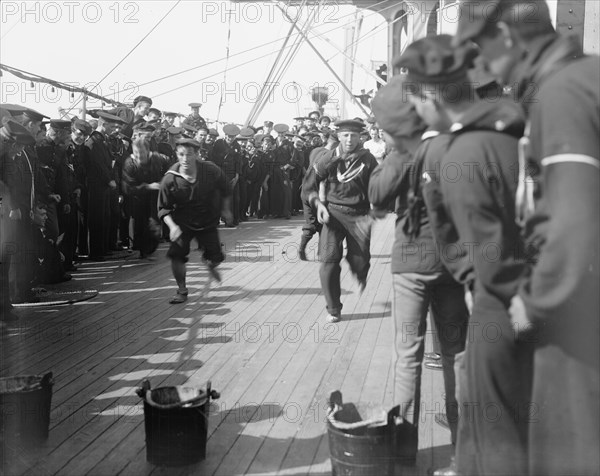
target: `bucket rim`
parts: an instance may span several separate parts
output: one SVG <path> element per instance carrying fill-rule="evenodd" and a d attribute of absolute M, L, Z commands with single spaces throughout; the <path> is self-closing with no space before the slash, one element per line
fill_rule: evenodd
<path fill-rule="evenodd" d="M 11 380 L 22 379 L 26 379 L 39 380 L 34 384 L 39 386 L 35 388 L 26 388 L 4 391 L 0 391 L 0 395 L 10 395 L 22 393 L 38 392 L 44 390 L 52 388 L 54 384 L 53 372 L 48 372 L 44 374 L 13 375 L 15 376 L 1 377 L 0 382 L 7 382 Z"/>
<path fill-rule="evenodd" d="M 168 388 L 174 388 L 177 386 L 167 386 L 151 389 L 146 389 L 144 396 L 144 401 L 150 405 L 155 408 L 164 409 L 195 408 L 196 407 L 205 405 L 209 399 L 209 395 L 204 390 L 200 389 L 201 394 L 191 399 L 174 403 L 168 404 L 160 404 L 156 402 L 152 399 L 152 392 L 155 391 Z"/>

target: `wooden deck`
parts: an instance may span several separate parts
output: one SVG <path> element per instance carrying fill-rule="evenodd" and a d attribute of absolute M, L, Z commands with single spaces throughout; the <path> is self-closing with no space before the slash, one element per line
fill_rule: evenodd
<path fill-rule="evenodd" d="M 390 249 L 393 238 L 393 217 L 377 222 L 372 239 L 372 266 L 367 287 L 362 296 L 345 263 L 342 270 L 343 320 L 338 324 L 326 324 L 324 300 L 319 287 L 318 262 L 301 262 L 296 257 L 302 219 L 245 222 L 236 229 L 221 229 L 221 238 L 226 248 L 227 260 L 221 267 L 223 284 L 209 284 L 207 272 L 197 253 L 192 255 L 188 270 L 190 298 L 184 306 L 167 304 L 175 289 L 162 244 L 155 261 L 133 259 L 81 265 L 74 276 L 79 282 L 100 290 L 98 297 L 75 305 L 19 309 L 20 321 L 10 324 L 2 340 L 2 376 L 53 372 L 55 377 L 49 440 L 35 451 L 19 449 L 2 467 L 4 474 L 45 475 L 243 475 L 280 475 L 331 474 L 325 422 L 326 401 L 331 391 L 341 389 L 345 401 L 366 402 L 391 408 L 393 375 L 390 367 L 392 351 Z M 185 384 L 202 386 L 209 379 L 222 396 L 212 404 L 206 461 L 182 468 L 156 467 L 146 462 L 143 408 L 135 390 L 146 377 L 154 387 Z M 426 474 L 429 469 L 446 465 L 450 453 L 449 432 L 434 424 L 433 416 L 443 409 L 442 373 L 424 369 L 418 466 L 411 474 Z M 309 258 L 316 258 L 316 238 L 309 246 Z"/>

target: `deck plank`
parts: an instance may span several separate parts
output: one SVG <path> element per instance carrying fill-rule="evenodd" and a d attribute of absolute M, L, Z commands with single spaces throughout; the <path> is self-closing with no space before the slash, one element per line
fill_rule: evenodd
<path fill-rule="evenodd" d="M 361 295 L 346 263 L 342 265 L 343 320 L 336 325 L 325 324 L 325 302 L 319 285 L 318 262 L 301 262 L 296 258 L 302 220 L 250 221 L 235 229 L 222 229 L 221 236 L 227 258 L 222 268 L 224 284 L 205 287 L 209 276 L 195 254 L 189 265 L 190 300 L 180 307 L 166 303 L 175 288 L 168 261 L 164 257 L 166 245 L 161 245 L 156 262 L 129 260 L 84 265 L 74 276 L 79 282 L 101 290 L 97 298 L 75 305 L 19 310 L 20 320 L 2 339 L 2 376 L 53 371 L 55 376 L 50 437 L 42 447 L 21 452 L 7 462 L 8 474 L 41 475 L 181 475 L 272 475 L 329 474 L 331 470 L 325 424 L 327 399 L 331 391 L 341 389 L 345 400 L 388 406 L 392 404 L 393 380 L 390 315 L 392 294 L 389 256 L 394 230 L 392 215 L 376 223 L 372 240 L 372 266 L 366 291 Z M 134 391 L 144 378 L 149 378 L 153 387 L 181 384 L 203 386 L 208 379 L 223 396 L 211 405 L 207 459 L 199 464 L 179 468 L 154 466 L 146 462 L 143 408 Z M 448 444 L 450 434 L 432 424 L 434 415 L 440 408 L 443 390 L 441 372 L 423 371 L 423 394 L 427 404 L 421 429 L 420 475 L 448 456 L 446 451 L 435 449 Z M 309 248 L 309 258 L 316 256 L 316 238 Z"/>

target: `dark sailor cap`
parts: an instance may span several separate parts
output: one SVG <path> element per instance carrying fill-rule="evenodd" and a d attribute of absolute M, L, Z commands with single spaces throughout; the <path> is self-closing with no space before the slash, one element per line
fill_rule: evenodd
<path fill-rule="evenodd" d="M 25 127 L 13 120 L 9 118 L 5 123 L 0 129 L 0 136 L 3 140 L 16 143 L 21 145 L 28 146 L 33 145 L 37 142 L 34 137 Z"/>
<path fill-rule="evenodd" d="M 42 114 L 37 111 L 27 107 L 19 105 L 9 104 L 2 104 L 1 107 L 9 112 L 13 116 L 21 115 L 25 115 L 34 121 L 41 121 L 45 118 L 49 119 L 49 116 Z"/>
<path fill-rule="evenodd" d="M 133 102 L 134 108 L 138 103 L 143 102 L 145 102 L 149 104 L 151 107 L 152 103 L 152 99 L 148 97 L 141 95 L 134 98 Z"/>
<path fill-rule="evenodd" d="M 201 143 L 195 140 L 196 139 L 186 138 L 176 139 L 176 145 L 189 146 L 198 149 L 202 147 Z"/>
<path fill-rule="evenodd" d="M 236 136 L 240 133 L 240 129 L 237 125 L 233 124 L 228 124 L 223 127 L 223 130 L 224 134 L 231 136 Z"/>
<path fill-rule="evenodd" d="M 49 122 L 50 127 L 51 127 L 56 130 L 70 130 L 72 124 L 70 120 L 52 119 Z"/>
<path fill-rule="evenodd" d="M 216 130 L 217 129 L 212 128 L 208 129 L 208 133 L 211 137 L 212 136 L 218 137 L 219 135 L 218 131 Z"/>
<path fill-rule="evenodd" d="M 420 117 L 417 113 L 413 105 L 409 100 L 405 92 L 405 77 L 401 76 L 395 76 L 390 79 L 386 85 L 380 88 L 372 101 L 371 106 L 373 112 L 380 127 L 394 138 L 403 137 L 410 138 L 425 131 L 427 127 Z"/>
<path fill-rule="evenodd" d="M 197 132 L 197 128 L 191 125 L 186 123 L 182 123 L 182 128 L 189 132 L 195 133 Z"/>
<path fill-rule="evenodd" d="M 160 110 L 156 108 L 150 108 L 148 112 L 150 115 L 150 113 L 154 113 L 160 116 L 162 114 Z"/>
<path fill-rule="evenodd" d="M 331 120 L 329 116 L 323 115 L 325 116 L 320 117 L 319 122 L 323 122 L 325 120 L 329 120 L 327 121 L 331 122 Z"/>
<path fill-rule="evenodd" d="M 334 125 L 338 133 L 347 131 L 351 132 L 355 132 L 359 133 L 363 131 L 365 124 L 361 121 L 353 119 L 349 119 L 345 120 L 336 121 Z"/>
<path fill-rule="evenodd" d="M 90 135 L 92 131 L 92 127 L 91 126 L 88 122 L 78 118 L 74 118 L 71 123 L 72 127 L 82 132 L 86 135 Z"/>
<path fill-rule="evenodd" d="M 493 24 L 504 20 L 515 21 L 528 24 L 532 29 L 543 30 L 545 25 L 548 31 L 552 31 L 552 23 L 548 3 L 542 0 L 462 0 L 459 5 L 457 33 L 452 40 L 452 46 L 459 46 L 479 36 L 489 24 Z"/>
<path fill-rule="evenodd" d="M 184 132 L 184 129 L 180 127 L 174 126 L 172 126 L 166 129 L 166 131 L 170 134 L 174 135 L 181 134 Z"/>
<path fill-rule="evenodd" d="M 289 131 L 289 127 L 287 124 L 279 123 L 274 126 L 274 130 L 278 133 L 280 134 L 287 133 L 285 132 Z"/>
<path fill-rule="evenodd" d="M 478 54 L 475 48 L 471 46 L 455 48 L 451 46 L 452 36 L 444 34 L 430 37 L 426 37 L 409 44 L 402 55 L 394 60 L 394 66 L 408 69 L 407 81 L 425 84 L 443 84 L 468 81 L 467 72 L 472 66 L 473 61 Z"/>
<path fill-rule="evenodd" d="M 164 111 L 163 114 L 165 117 L 169 117 L 171 116 L 176 117 L 178 114 L 174 112 L 166 111 Z"/>
<path fill-rule="evenodd" d="M 264 126 L 269 127 L 273 127 L 274 125 L 275 124 L 271 121 L 264 121 Z"/>
<path fill-rule="evenodd" d="M 248 139 L 252 138 L 255 134 L 255 130 L 254 129 L 249 127 L 245 127 L 240 130 L 239 134 L 239 138 L 244 139 Z"/>
<path fill-rule="evenodd" d="M 304 116 L 297 116 L 299 117 L 294 117 L 293 120 L 298 120 L 298 121 L 302 120 L 302 121 L 306 119 Z"/>

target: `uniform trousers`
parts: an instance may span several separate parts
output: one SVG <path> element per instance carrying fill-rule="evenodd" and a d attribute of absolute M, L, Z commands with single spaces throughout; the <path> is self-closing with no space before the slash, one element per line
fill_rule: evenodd
<path fill-rule="evenodd" d="M 88 214 L 89 242 L 89 256 L 96 257 L 104 256 L 108 252 L 108 247 L 110 220 L 110 208 L 109 204 L 110 198 L 110 191 L 109 187 L 95 186 L 89 186 Z"/>
<path fill-rule="evenodd" d="M 443 367 L 446 411 L 451 431 L 451 441 L 455 444 L 458 421 L 458 403 L 455 395 L 456 381 L 454 370 L 455 355 L 464 350 L 468 323 L 468 310 L 465 303 L 463 286 L 455 281 L 446 270 L 430 273 L 393 273 L 393 318 L 392 322 L 394 335 L 394 405 L 400 405 L 400 415 L 418 428 L 420 409 L 420 390 L 424 343 L 427 326 L 427 314 L 430 309 L 437 331 L 434 337 L 439 338 Z"/>
<path fill-rule="evenodd" d="M 330 217 L 328 223 L 324 224 L 320 237 L 319 248 L 320 264 L 320 279 L 326 302 L 328 313 L 338 316 L 342 309 L 340 276 L 341 272 L 340 263 L 343 257 L 343 241 L 346 240 L 347 246 L 346 259 L 352 272 L 360 282 L 366 281 L 370 265 L 370 242 L 371 228 L 373 220 L 368 214 L 368 210 L 354 210 L 348 207 L 338 206 L 330 204 L 328 208 Z"/>
<path fill-rule="evenodd" d="M 485 475 L 527 475 L 528 469 L 527 428 L 533 416 L 531 402 L 532 360 L 533 345 L 529 342 L 515 341 L 508 311 L 476 302 L 481 292 L 477 292 L 468 330 L 466 349 L 464 357 L 465 376 L 460 378 L 460 413 L 456 454 L 459 474 L 466 476 Z"/>
<path fill-rule="evenodd" d="M 77 206 L 73 203 L 69 213 L 64 213 L 61 211 L 59 214 L 59 225 L 60 231 L 63 235 L 63 237 L 59 247 L 60 252 L 64 255 L 64 268 L 69 269 L 73 266 L 73 262 L 76 249 L 77 241 L 78 224 L 77 219 L 78 215 Z M 62 209 L 62 205 L 59 206 Z"/>

